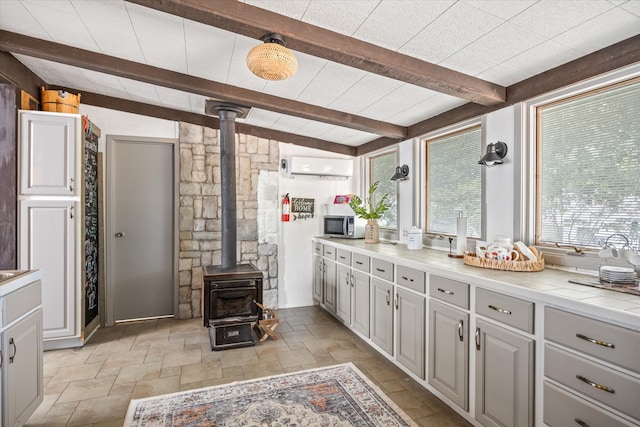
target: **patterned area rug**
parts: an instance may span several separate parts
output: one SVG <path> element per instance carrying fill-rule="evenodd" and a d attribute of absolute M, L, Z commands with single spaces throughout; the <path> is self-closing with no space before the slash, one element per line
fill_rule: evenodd
<path fill-rule="evenodd" d="M 328 367 L 193 390 L 130 401 L 124 426 L 148 427 L 153 426 L 223 426 L 227 427 L 254 426 L 282 427 L 289 426 L 417 426 L 382 391 L 369 380 L 351 363 Z"/>

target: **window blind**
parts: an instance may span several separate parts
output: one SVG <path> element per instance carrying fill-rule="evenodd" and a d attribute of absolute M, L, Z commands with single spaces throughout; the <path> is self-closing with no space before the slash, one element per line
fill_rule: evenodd
<path fill-rule="evenodd" d="M 615 233 L 621 233 L 632 239 L 632 244 L 638 245 L 638 222 L 640 218 L 640 81 L 637 80 L 538 108 L 538 127 L 537 138 L 538 160 L 538 180 L 537 229 L 536 244 L 562 243 L 586 247 L 600 247 L 606 238 Z"/>
<path fill-rule="evenodd" d="M 460 209 L 467 218 L 467 234 L 471 237 L 481 237 L 481 167 L 477 162 L 481 155 L 481 129 L 477 127 L 472 129 L 436 139 L 427 141 L 427 216 L 428 232 L 434 233 L 451 234 L 456 234 L 456 209 Z"/>

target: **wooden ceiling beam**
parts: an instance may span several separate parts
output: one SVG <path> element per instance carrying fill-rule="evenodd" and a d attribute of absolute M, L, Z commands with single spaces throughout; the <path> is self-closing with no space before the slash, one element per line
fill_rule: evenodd
<path fill-rule="evenodd" d="M 284 36 L 288 47 L 294 50 L 393 79 L 484 105 L 495 105 L 503 103 L 506 99 L 505 87 L 434 64 L 388 49 L 291 18 L 281 15 L 239 1 L 181 0 L 126 0 L 133 3 L 256 39 L 260 38 L 267 33 L 274 32 Z"/>
<path fill-rule="evenodd" d="M 415 124 L 409 127 L 408 138 L 418 137 L 430 132 L 518 103 L 534 98 L 541 95 L 633 64 L 640 63 L 640 34 L 632 37 L 581 57 L 507 87 L 507 99 L 504 103 L 493 106 L 483 106 L 476 104 L 468 103 Z M 356 155 L 363 155 L 393 144 L 393 139 L 383 137 L 369 142 L 358 147 Z"/>
<path fill-rule="evenodd" d="M 46 82 L 39 77 L 9 53 L 5 52 L 0 52 L 0 75 L 7 81 L 28 93 L 36 99 L 40 99 L 40 86 L 46 86 Z"/>
<path fill-rule="evenodd" d="M 51 89 L 63 89 L 75 93 L 81 93 L 81 103 L 88 105 L 168 120 L 188 123 L 219 130 L 219 119 L 213 116 L 209 116 L 138 102 L 79 90 L 74 88 L 51 86 Z M 258 137 L 336 153 L 355 156 L 356 148 L 328 141 L 250 125 L 236 121 L 235 127 L 237 132 Z"/>
<path fill-rule="evenodd" d="M 6 31 L 0 29 L 0 50 L 44 59 L 90 70 L 118 76 L 238 104 L 326 123 L 376 134 L 387 137 L 404 138 L 407 134 L 406 127 L 296 101 L 209 80 L 90 51 L 48 41 Z"/>

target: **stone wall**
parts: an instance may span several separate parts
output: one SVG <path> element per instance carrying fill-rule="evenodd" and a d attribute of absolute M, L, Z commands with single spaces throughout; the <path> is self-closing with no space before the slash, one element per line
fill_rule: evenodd
<path fill-rule="evenodd" d="M 202 266 L 221 264 L 221 194 L 219 130 L 184 123 L 180 123 L 180 139 L 179 278 L 179 319 L 201 317 Z M 277 245 L 279 205 L 278 188 L 279 146 L 277 141 L 263 139 L 243 134 L 236 134 L 236 163 L 238 264 L 253 263 L 263 272 L 264 282 L 263 300 L 266 306 L 277 307 L 277 284 L 278 278 Z"/>

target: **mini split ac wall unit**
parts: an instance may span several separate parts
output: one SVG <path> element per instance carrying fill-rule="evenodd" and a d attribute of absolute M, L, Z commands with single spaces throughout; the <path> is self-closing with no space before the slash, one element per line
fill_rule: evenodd
<path fill-rule="evenodd" d="M 289 177 L 302 176 L 315 176 L 325 178 L 342 179 L 346 179 L 353 176 L 353 159 L 329 158 L 314 157 L 292 156 L 286 160 L 286 172 Z"/>

